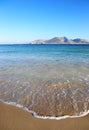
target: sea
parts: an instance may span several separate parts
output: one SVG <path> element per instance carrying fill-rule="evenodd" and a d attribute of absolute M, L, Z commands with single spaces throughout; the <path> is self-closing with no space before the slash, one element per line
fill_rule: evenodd
<path fill-rule="evenodd" d="M 86 112 L 89 112 L 89 45 L 87 44 L 33 44 L 1 44 L 0 47 L 0 101 L 13 104 L 18 104 L 22 106 L 28 110 L 34 112 L 37 117 L 45 117 L 43 118 L 50 117 L 48 118 L 56 117 L 54 118 L 62 117 L 71 116 L 69 117 L 76 116 L 80 116 Z"/>

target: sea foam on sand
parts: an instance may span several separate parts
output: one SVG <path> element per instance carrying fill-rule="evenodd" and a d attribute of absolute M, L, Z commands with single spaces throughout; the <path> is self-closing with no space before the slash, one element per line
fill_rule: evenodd
<path fill-rule="evenodd" d="M 34 117 L 42 119 L 53 119 L 58 120 L 62 119 L 71 118 L 83 117 L 89 114 L 89 110 L 87 111 L 81 112 L 77 115 L 73 116 L 69 116 L 69 115 L 54 117 L 56 116 L 40 116 L 36 114 L 36 112 L 30 110 L 26 107 L 25 107 L 22 105 L 18 104 L 14 102 L 8 102 L 4 101 L 1 99 L 0 98 L 0 102 L 10 105 L 20 108 L 26 111 L 31 113 Z"/>

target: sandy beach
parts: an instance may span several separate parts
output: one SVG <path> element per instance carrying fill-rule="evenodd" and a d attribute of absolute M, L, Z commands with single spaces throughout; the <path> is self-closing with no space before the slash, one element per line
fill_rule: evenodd
<path fill-rule="evenodd" d="M 9 105 L 1 103 L 0 104 L 0 130 L 89 130 L 89 113 L 87 116 L 83 117 L 75 118 L 71 118 L 59 120 L 43 119 L 39 119 L 34 117 L 28 112 L 16 107 Z"/>

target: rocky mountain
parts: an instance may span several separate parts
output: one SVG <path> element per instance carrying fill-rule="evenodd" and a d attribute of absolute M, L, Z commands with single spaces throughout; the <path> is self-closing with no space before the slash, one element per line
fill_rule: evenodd
<path fill-rule="evenodd" d="M 33 41 L 30 43 L 35 44 L 89 44 L 89 40 L 82 39 L 78 38 L 74 39 L 69 39 L 66 37 L 54 37 L 54 38 L 46 40 L 41 40 L 43 39 Z"/>

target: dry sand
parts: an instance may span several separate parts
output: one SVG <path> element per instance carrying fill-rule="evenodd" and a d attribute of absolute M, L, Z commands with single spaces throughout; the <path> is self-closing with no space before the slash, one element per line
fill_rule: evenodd
<path fill-rule="evenodd" d="M 0 104 L 0 130 L 89 130 L 89 115 L 85 116 L 86 117 L 76 118 L 72 118 L 59 120 L 43 119 L 39 119 L 34 117 L 29 113 L 28 112 L 16 107 L 9 105 L 1 103 Z"/>

